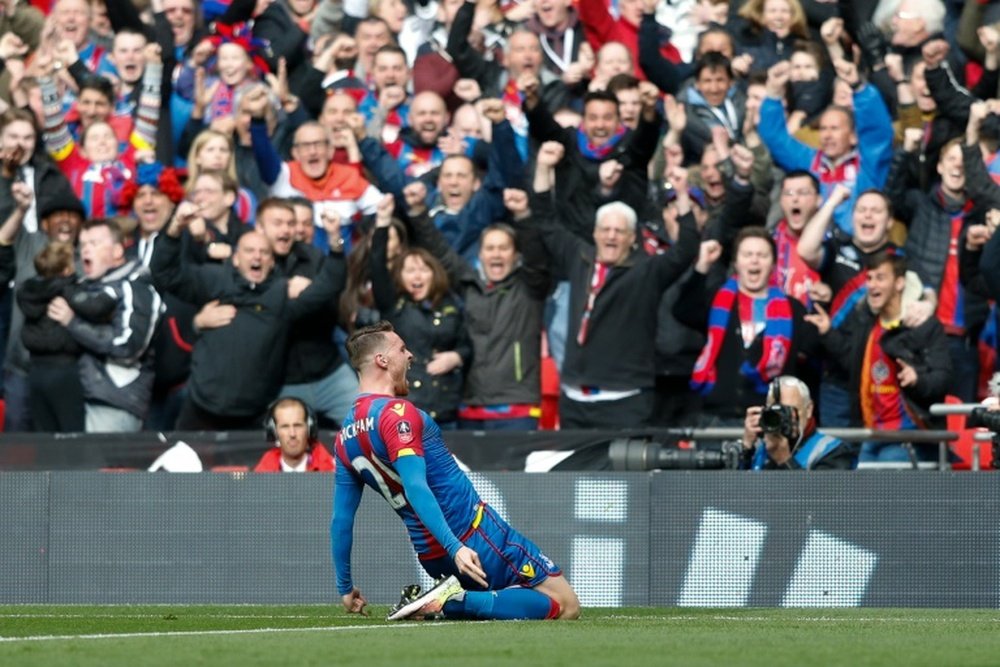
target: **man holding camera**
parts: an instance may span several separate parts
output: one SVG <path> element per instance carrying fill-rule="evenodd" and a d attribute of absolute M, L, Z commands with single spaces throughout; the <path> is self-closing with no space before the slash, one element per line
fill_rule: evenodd
<path fill-rule="evenodd" d="M 744 429 L 741 468 L 757 470 L 766 469 L 808 470 L 831 469 L 849 470 L 856 466 L 857 459 L 856 452 L 849 444 L 816 430 L 813 415 L 813 405 L 807 385 L 793 375 L 782 375 L 771 382 L 766 405 L 747 407 Z"/>

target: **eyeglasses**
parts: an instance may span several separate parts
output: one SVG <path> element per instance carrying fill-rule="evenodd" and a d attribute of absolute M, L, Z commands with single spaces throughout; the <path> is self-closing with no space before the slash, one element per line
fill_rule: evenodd
<path fill-rule="evenodd" d="M 329 146 L 329 140 L 317 140 L 319 141 L 303 142 L 297 142 L 293 144 L 293 148 L 299 149 L 305 151 L 316 149 L 319 150 Z"/>

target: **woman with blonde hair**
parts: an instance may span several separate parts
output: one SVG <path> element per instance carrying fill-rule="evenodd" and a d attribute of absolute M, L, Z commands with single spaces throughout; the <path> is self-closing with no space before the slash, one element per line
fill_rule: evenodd
<path fill-rule="evenodd" d="M 201 174 L 207 171 L 223 171 L 239 184 L 236 164 L 235 146 L 231 136 L 207 127 L 199 133 L 192 142 L 187 161 L 188 169 L 187 187 L 190 191 Z M 252 224 L 258 201 L 257 197 L 252 191 L 241 184 L 233 208 L 236 214 L 242 222 Z"/>
<path fill-rule="evenodd" d="M 379 207 L 372 239 L 370 266 L 374 302 L 382 317 L 391 322 L 413 355 L 409 373 L 409 399 L 419 405 L 434 418 L 442 429 L 456 429 L 458 422 L 458 410 L 464 386 L 465 372 L 472 359 L 472 347 L 467 329 L 464 310 L 458 298 L 451 292 L 448 274 L 440 260 L 424 248 L 410 246 L 399 253 L 389 269 L 387 260 L 392 211 L 390 206 Z"/>

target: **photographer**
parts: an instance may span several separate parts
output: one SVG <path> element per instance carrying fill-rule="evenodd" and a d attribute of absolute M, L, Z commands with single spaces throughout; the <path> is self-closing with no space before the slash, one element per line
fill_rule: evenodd
<path fill-rule="evenodd" d="M 804 470 L 835 469 L 848 470 L 856 467 L 857 457 L 850 444 L 817 431 L 813 417 L 813 405 L 807 385 L 792 375 L 782 375 L 771 382 L 766 405 L 749 407 L 746 414 L 741 468 L 757 470 L 766 469 L 785 469 Z"/>

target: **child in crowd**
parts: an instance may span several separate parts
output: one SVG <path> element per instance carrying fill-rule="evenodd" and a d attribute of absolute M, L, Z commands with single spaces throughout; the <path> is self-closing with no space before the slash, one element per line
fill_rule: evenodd
<path fill-rule="evenodd" d="M 54 242 L 47 245 L 34 259 L 37 276 L 28 279 L 18 289 L 16 297 L 25 319 L 21 333 L 22 341 L 31 355 L 28 377 L 30 392 L 30 411 L 35 430 L 47 432 L 82 432 L 84 428 L 84 399 L 77 361 L 82 350 L 66 328 L 46 314 L 50 302 L 57 297 L 64 297 L 76 315 L 93 324 L 109 323 L 117 304 L 117 299 L 102 290 L 83 290 L 76 284 L 73 247 L 67 243 Z"/>

